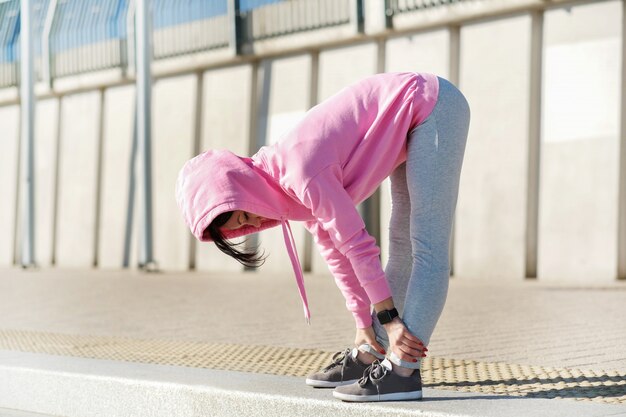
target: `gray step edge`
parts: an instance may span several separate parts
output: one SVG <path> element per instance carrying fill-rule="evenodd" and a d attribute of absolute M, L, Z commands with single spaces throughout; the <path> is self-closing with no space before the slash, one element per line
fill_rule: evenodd
<path fill-rule="evenodd" d="M 303 378 L 117 361 L 0 350 L 0 407 L 47 415 L 69 417 L 123 417 L 132 416 L 153 417 L 238 416 L 254 417 L 281 416 L 295 417 L 304 416 L 361 417 L 365 415 L 388 416 L 457 417 L 474 416 L 607 416 L 626 415 L 625 406 L 562 400 L 545 400 L 428 389 L 424 390 L 425 401 L 409 402 L 351 404 L 334 399 L 330 389 L 313 389 L 305 385 Z"/>
<path fill-rule="evenodd" d="M 0 408 L 0 417 L 65 417 L 63 416 L 54 416 L 47 414 L 43 414 L 23 411 L 4 408 Z"/>

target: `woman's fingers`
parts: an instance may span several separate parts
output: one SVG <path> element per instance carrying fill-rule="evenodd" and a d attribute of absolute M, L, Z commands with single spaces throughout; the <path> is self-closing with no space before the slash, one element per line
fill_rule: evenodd
<path fill-rule="evenodd" d="M 408 353 L 406 346 L 397 346 L 395 350 L 394 351 L 397 356 L 402 360 L 406 362 L 418 362 L 416 361 L 424 356 L 420 354 L 417 355 L 409 352 Z"/>
<path fill-rule="evenodd" d="M 405 334 L 401 335 L 404 337 L 401 339 L 401 343 L 411 348 L 423 351 L 428 351 L 428 350 L 421 342 L 417 342 L 407 336 L 406 332 Z"/>
<path fill-rule="evenodd" d="M 425 349 L 423 342 L 417 337 L 410 332 L 406 326 L 402 323 L 399 330 L 399 337 L 406 340 L 405 343 L 416 348 Z"/>
<path fill-rule="evenodd" d="M 411 357 L 411 359 L 416 358 L 420 358 L 425 356 L 425 354 L 423 350 L 411 348 L 405 344 L 400 344 L 399 346 L 398 344 L 398 349 L 402 351 Z"/>
<path fill-rule="evenodd" d="M 355 339 L 355 343 L 358 347 L 362 344 L 368 344 L 374 349 L 384 355 L 386 353 L 384 349 L 378 342 L 372 327 L 362 329 L 357 327 L 357 333 Z"/>
<path fill-rule="evenodd" d="M 406 330 L 403 334 L 404 337 L 419 345 L 424 346 L 422 341 L 411 333 L 407 328 Z"/>
<path fill-rule="evenodd" d="M 374 339 L 367 342 L 375 349 L 375 350 L 384 355 L 386 354 L 386 352 L 384 348 Z"/>

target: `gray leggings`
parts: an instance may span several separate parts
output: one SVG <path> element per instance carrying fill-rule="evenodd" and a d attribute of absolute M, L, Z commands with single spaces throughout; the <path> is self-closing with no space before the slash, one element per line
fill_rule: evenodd
<path fill-rule="evenodd" d="M 449 260 L 449 245 L 459 187 L 459 182 L 469 125 L 470 113 L 467 101 L 457 88 L 445 79 L 439 78 L 439 94 L 437 104 L 429 117 L 410 132 L 407 147 L 407 160 L 391 174 L 392 209 L 389 230 L 389 258 L 385 272 L 391 288 L 394 303 L 408 329 L 427 345 L 444 306 L 447 294 L 450 269 Z M 386 332 L 373 313 L 374 328 L 378 341 L 388 350 L 389 343 Z M 396 364 L 419 369 L 420 361 L 416 364 L 400 361 L 392 356 L 391 360 Z"/>

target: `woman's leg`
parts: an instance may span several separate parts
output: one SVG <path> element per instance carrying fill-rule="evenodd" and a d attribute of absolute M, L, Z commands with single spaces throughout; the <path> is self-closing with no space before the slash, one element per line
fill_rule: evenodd
<path fill-rule="evenodd" d="M 449 243 L 458 193 L 460 174 L 469 124 L 469 108 L 464 97 L 451 83 L 440 78 L 440 93 L 437 105 L 428 119 L 410 133 L 407 148 L 407 161 L 396 169 L 390 177 L 391 181 L 392 210 L 389 228 L 389 259 L 385 269 L 395 304 L 408 329 L 427 345 L 443 308 L 447 294 L 449 274 Z M 387 350 L 389 346 L 388 338 L 385 330 L 379 322 L 374 311 L 372 315 L 374 328 L 378 342 Z M 395 363 L 418 369 L 419 364 L 401 363 L 393 358 Z"/>
<path fill-rule="evenodd" d="M 449 262 L 449 244 L 458 194 L 460 176 L 468 131 L 470 114 L 469 107 L 463 95 L 449 81 L 439 78 L 439 99 L 432 113 L 427 120 L 411 132 L 407 146 L 406 176 L 408 192 L 410 197 L 410 232 L 412 268 L 407 288 L 402 318 L 407 328 L 427 346 L 444 306 L 447 295 L 450 267 Z M 391 360 L 397 365 L 418 368 L 420 363 L 414 364 L 400 361 L 392 355 Z"/>
<path fill-rule="evenodd" d="M 407 145 L 406 180 L 409 202 L 403 201 L 404 195 L 399 186 L 393 195 L 393 204 L 390 231 L 390 261 L 386 268 L 395 304 L 403 305 L 402 318 L 408 330 L 420 339 L 427 345 L 444 306 L 447 293 L 450 268 L 449 263 L 449 243 L 457 200 L 460 176 L 469 123 L 469 107 L 464 97 L 452 84 L 440 78 L 440 87 L 438 101 L 431 115 L 410 133 Z M 389 358 L 397 372 L 387 372 L 388 363 L 384 362 L 372 365 L 368 374 L 364 374 L 365 382 L 336 388 L 333 395 L 338 398 L 349 401 L 377 401 L 422 398 L 421 374 L 408 368 L 419 369 L 421 362 L 402 362 L 392 351 Z M 377 337 L 384 346 L 388 346 L 386 334 L 375 319 Z M 404 264 L 411 265 L 406 291 L 401 289 L 406 281 Z M 399 185 L 402 177 L 395 171 L 391 182 Z M 401 231 L 409 229 L 409 240 Z M 407 216 L 406 207 L 410 208 Z"/>
<path fill-rule="evenodd" d="M 411 251 L 411 243 L 409 231 L 410 227 L 410 211 L 411 207 L 406 175 L 406 163 L 402 163 L 390 176 L 391 184 L 391 195 L 392 207 L 389 228 L 389 258 L 385 268 L 385 273 L 390 286 L 394 303 L 401 317 L 408 284 L 411 274 Z M 375 312 L 372 313 L 373 327 L 378 341 L 387 351 L 389 346 L 388 338 L 385 330 L 379 322 Z"/>

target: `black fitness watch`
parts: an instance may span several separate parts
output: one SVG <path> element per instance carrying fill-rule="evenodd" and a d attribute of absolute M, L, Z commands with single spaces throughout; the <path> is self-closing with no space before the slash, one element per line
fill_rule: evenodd
<path fill-rule="evenodd" d="M 399 316 L 398 312 L 396 308 L 394 308 L 390 310 L 383 310 L 377 313 L 377 317 L 379 321 L 382 325 L 386 324 L 392 321 L 394 318 Z"/>

